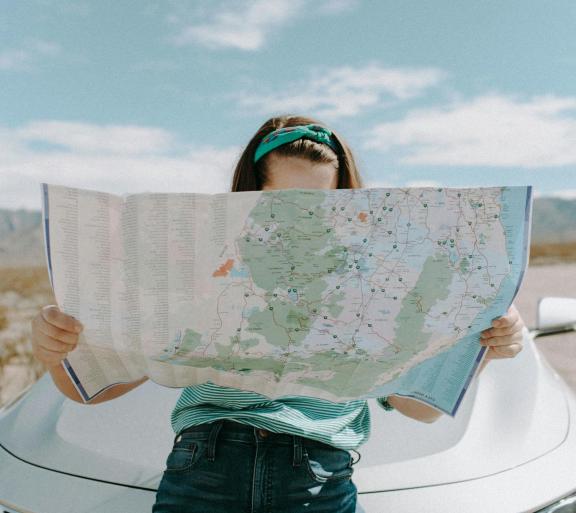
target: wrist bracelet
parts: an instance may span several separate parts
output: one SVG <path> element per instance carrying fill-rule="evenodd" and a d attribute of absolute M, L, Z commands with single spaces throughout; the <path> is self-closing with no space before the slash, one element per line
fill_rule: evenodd
<path fill-rule="evenodd" d="M 385 397 L 378 397 L 377 400 L 383 407 L 386 411 L 390 411 L 395 409 L 388 401 L 388 396 L 383 396 Z"/>

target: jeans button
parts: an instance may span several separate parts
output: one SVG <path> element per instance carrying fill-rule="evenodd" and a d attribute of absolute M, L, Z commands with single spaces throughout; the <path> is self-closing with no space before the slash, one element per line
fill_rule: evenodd
<path fill-rule="evenodd" d="M 270 432 L 264 429 L 258 429 L 258 433 L 262 438 L 266 438 L 268 435 L 269 433 Z"/>

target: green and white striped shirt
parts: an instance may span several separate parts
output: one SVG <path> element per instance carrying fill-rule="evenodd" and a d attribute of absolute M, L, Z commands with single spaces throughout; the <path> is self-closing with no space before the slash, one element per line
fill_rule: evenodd
<path fill-rule="evenodd" d="M 320 441 L 345 450 L 356 449 L 368 440 L 370 433 L 370 414 L 367 400 L 357 400 L 339 403 L 305 396 L 285 396 L 272 400 L 255 392 L 220 386 L 209 381 L 205 383 L 184 388 L 171 414 L 171 422 L 175 435 L 190 426 L 211 422 L 224 418 L 276 432 L 294 434 Z M 381 398 L 377 398 L 377 403 L 384 409 Z"/>

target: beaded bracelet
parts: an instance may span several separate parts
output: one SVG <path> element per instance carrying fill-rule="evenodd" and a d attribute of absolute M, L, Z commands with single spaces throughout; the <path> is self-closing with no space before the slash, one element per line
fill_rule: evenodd
<path fill-rule="evenodd" d="M 395 409 L 388 401 L 388 396 L 383 396 L 385 397 L 378 397 L 377 400 L 383 407 L 386 411 L 390 411 Z"/>

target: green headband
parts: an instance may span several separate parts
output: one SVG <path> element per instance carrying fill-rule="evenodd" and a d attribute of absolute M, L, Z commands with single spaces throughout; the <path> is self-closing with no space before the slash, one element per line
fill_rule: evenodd
<path fill-rule="evenodd" d="M 254 158 L 255 163 L 263 156 L 279 146 L 296 140 L 302 138 L 310 139 L 328 145 L 337 153 L 338 147 L 334 141 L 330 130 L 321 126 L 313 124 L 309 124 L 282 128 L 275 130 L 263 138 L 256 150 Z"/>

